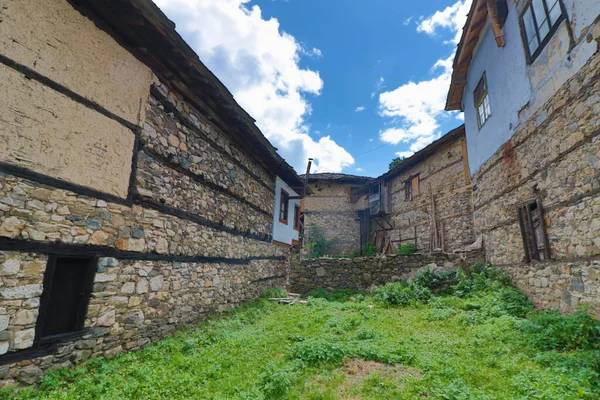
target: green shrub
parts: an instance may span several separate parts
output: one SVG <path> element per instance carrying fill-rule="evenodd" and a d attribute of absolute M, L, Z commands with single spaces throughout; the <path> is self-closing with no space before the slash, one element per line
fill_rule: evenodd
<path fill-rule="evenodd" d="M 309 237 L 310 241 L 307 247 L 309 249 L 308 258 L 319 258 L 327 254 L 327 249 L 335 243 L 335 240 L 329 240 L 325 238 L 323 230 L 319 227 L 312 223 L 309 228 Z"/>
<path fill-rule="evenodd" d="M 396 254 L 403 255 L 414 254 L 416 253 L 416 249 L 415 244 L 411 242 L 407 242 L 399 246 L 400 247 L 396 250 Z"/>
<path fill-rule="evenodd" d="M 260 389 L 265 395 L 266 399 L 278 399 L 282 398 L 294 382 L 297 370 L 301 367 L 297 364 L 285 364 L 272 361 L 265 365 L 265 367 L 260 376 Z"/>
<path fill-rule="evenodd" d="M 288 293 L 284 288 L 278 287 L 273 287 L 275 288 L 270 288 L 262 292 L 260 296 L 262 298 L 284 298 L 288 297 Z"/>
<path fill-rule="evenodd" d="M 369 242 L 365 244 L 365 245 L 363 248 L 363 256 L 366 257 L 373 257 L 377 256 L 377 249 L 374 243 Z"/>
<path fill-rule="evenodd" d="M 414 284 L 409 284 L 405 282 L 393 282 L 385 285 L 381 287 L 375 288 L 372 292 L 373 297 L 377 300 L 390 305 L 409 306 L 416 306 L 420 304 L 425 304 L 432 298 L 433 294 L 428 288 Z"/>
<path fill-rule="evenodd" d="M 309 365 L 314 365 L 326 362 L 339 362 L 347 355 L 348 351 L 347 347 L 340 340 L 338 336 L 326 336 L 326 335 L 316 339 L 308 339 L 304 341 L 295 343 L 290 347 L 290 358 L 302 361 Z"/>
<path fill-rule="evenodd" d="M 588 309 L 584 308 L 571 315 L 562 315 L 555 311 L 549 311 L 532 314 L 526 322 L 522 324 L 522 328 L 528 335 L 533 345 L 538 348 L 544 350 L 587 350 L 600 349 L 600 321 L 590 314 Z"/>

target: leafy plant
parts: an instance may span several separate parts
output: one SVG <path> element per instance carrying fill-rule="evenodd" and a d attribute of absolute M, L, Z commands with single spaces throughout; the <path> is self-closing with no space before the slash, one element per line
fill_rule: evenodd
<path fill-rule="evenodd" d="M 414 243 L 410 242 L 406 242 L 399 246 L 397 250 L 396 249 L 396 254 L 403 255 L 415 254 L 416 252 L 416 248 Z"/>
<path fill-rule="evenodd" d="M 335 240 L 329 240 L 325 238 L 323 230 L 319 227 L 313 223 L 309 226 L 310 231 L 309 238 L 310 242 L 308 243 L 307 248 L 309 249 L 308 258 L 318 258 L 324 256 L 326 253 L 327 249 L 335 243 Z"/>
<path fill-rule="evenodd" d="M 389 164 L 389 170 L 390 170 L 401 164 L 405 159 L 404 157 L 395 157 Z"/>
<path fill-rule="evenodd" d="M 373 257 L 377 256 L 377 249 L 374 243 L 369 242 L 367 243 L 366 243 L 363 249 L 363 256 L 366 257 Z"/>

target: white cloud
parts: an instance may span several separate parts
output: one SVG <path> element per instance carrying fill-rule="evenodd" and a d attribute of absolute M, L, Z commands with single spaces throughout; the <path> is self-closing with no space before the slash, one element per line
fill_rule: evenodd
<path fill-rule="evenodd" d="M 364 169 L 362 168 L 356 168 L 356 171 L 359 172 L 364 172 Z"/>
<path fill-rule="evenodd" d="M 403 25 L 405 26 L 408 26 L 413 19 L 415 17 L 411 16 L 407 18 L 403 21 Z"/>
<path fill-rule="evenodd" d="M 407 158 L 411 157 L 414 153 L 415 152 L 406 151 L 402 151 L 404 152 L 396 152 L 395 155 L 402 158 Z"/>
<path fill-rule="evenodd" d="M 454 36 L 450 42 L 456 44 L 460 41 L 460 38 L 464 24 L 465 24 L 472 0 L 460 0 L 455 3 L 447 7 L 441 11 L 437 11 L 431 16 L 426 18 L 422 17 L 417 27 L 417 31 L 425 33 L 431 36 L 435 36 L 439 31 L 440 29 L 450 31 Z"/>
<path fill-rule="evenodd" d="M 380 77 L 380 78 L 376 83 L 374 86 L 374 89 L 371 94 L 371 98 L 374 98 L 381 90 L 385 88 L 385 81 L 383 77 Z"/>
<path fill-rule="evenodd" d="M 323 53 L 318 49 L 307 50 L 290 35 L 282 31 L 276 18 L 264 19 L 258 6 L 248 6 L 249 0 L 154 0 L 157 4 L 177 25 L 177 29 L 202 60 L 223 82 L 234 95 L 237 101 L 257 120 L 257 124 L 270 141 L 278 148 L 281 155 L 298 170 L 303 170 L 308 157 L 315 158 L 315 171 L 325 171 L 338 172 L 354 163 L 353 157 L 328 136 L 320 138 L 318 143 L 309 136 L 310 129 L 305 119 L 312 111 L 306 95 L 320 95 L 323 85 L 319 72 L 299 67 L 300 56 L 320 57 Z"/>
<path fill-rule="evenodd" d="M 437 61 L 431 69 L 431 79 L 419 81 L 410 81 L 391 91 L 381 93 L 379 97 L 380 114 L 385 117 L 392 118 L 392 126 L 380 132 L 380 138 L 383 142 L 395 145 L 401 143 L 408 143 L 408 151 L 396 153 L 400 156 L 406 156 L 420 150 L 428 144 L 440 137 L 440 122 L 443 118 L 447 118 L 450 114 L 444 111 L 445 102 L 452 71 L 454 52 L 448 57 Z M 460 0 L 442 11 L 438 11 L 428 18 L 422 18 L 416 30 L 433 36 L 437 33 L 439 28 L 447 29 L 452 37 L 452 42 L 458 42 L 469 9 L 471 0 Z"/>
<path fill-rule="evenodd" d="M 360 106 L 356 108 L 355 111 L 356 112 L 361 112 L 365 110 L 365 107 L 364 106 Z"/>

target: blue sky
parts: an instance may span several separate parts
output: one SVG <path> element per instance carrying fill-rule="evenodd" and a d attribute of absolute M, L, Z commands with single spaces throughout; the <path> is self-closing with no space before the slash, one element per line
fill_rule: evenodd
<path fill-rule="evenodd" d="M 397 154 L 408 156 L 461 123 L 460 114 L 443 112 L 443 105 L 448 87 L 453 53 L 471 0 L 437 0 L 421 2 L 390 0 L 155 0 L 161 8 L 177 25 L 177 30 L 199 55 L 201 59 L 225 84 L 244 108 L 257 120 L 257 124 L 286 160 L 300 172 L 304 170 L 307 156 L 316 158 L 316 172 L 338 172 L 376 176 L 386 171 L 389 163 Z"/>

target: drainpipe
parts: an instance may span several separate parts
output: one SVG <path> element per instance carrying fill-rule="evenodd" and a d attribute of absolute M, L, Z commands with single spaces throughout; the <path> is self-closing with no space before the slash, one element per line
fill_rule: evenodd
<path fill-rule="evenodd" d="M 503 32 L 503 28 L 500 21 L 498 10 L 497 0 L 486 0 L 487 4 L 487 8 L 488 14 L 490 19 L 496 42 L 498 47 L 504 47 L 505 43 Z"/>

